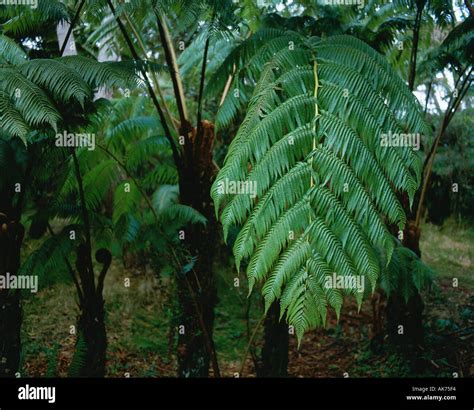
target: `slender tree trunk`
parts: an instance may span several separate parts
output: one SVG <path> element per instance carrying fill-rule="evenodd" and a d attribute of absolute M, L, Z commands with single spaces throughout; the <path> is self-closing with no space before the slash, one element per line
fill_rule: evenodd
<path fill-rule="evenodd" d="M 78 273 L 77 288 L 79 299 L 79 307 L 80 311 L 77 323 L 78 331 L 75 354 L 81 356 L 76 360 L 81 364 L 77 369 L 73 369 L 75 377 L 103 377 L 105 372 L 107 341 L 103 293 L 104 280 L 111 263 L 111 253 L 105 249 L 98 250 L 96 254 L 96 260 L 103 265 L 96 284 L 94 269 L 92 259 L 92 246 L 91 231 L 80 169 L 76 154 L 73 148 L 72 155 L 79 191 L 85 240 L 77 249 L 76 273 Z M 57 36 L 61 56 L 70 55 L 78 55 L 72 30 L 78 19 L 85 2 L 82 0 L 78 5 L 72 25 L 66 22 L 57 25 Z M 76 274 L 71 272 L 74 277 Z"/>
<path fill-rule="evenodd" d="M 104 377 L 105 372 L 107 341 L 105 322 L 104 301 L 101 294 L 96 299 L 90 302 L 87 307 L 83 308 L 78 319 L 78 329 L 79 335 L 78 340 L 83 339 L 86 348 L 85 350 L 83 366 L 80 367 L 79 372 L 76 376 L 81 377 Z"/>
<path fill-rule="evenodd" d="M 22 316 L 20 296 L 20 291 L 15 289 L 0 289 L 0 377 L 13 377 L 19 369 L 21 348 L 20 329 L 21 331 Z M 5 214 L 0 213 L 0 275 L 4 276 L 8 273 L 11 275 L 16 275 L 20 266 L 20 251 L 24 233 L 24 228 L 18 221 L 12 220 Z"/>
<path fill-rule="evenodd" d="M 434 82 L 430 81 L 427 87 L 427 92 L 425 102 L 424 113 L 426 117 L 426 115 L 428 107 L 429 100 L 432 88 L 433 83 Z"/>
<path fill-rule="evenodd" d="M 408 81 L 409 90 L 413 91 L 414 87 L 415 80 L 416 74 L 417 52 L 418 52 L 419 36 L 421 27 L 421 22 L 423 10 L 423 7 L 419 6 L 421 7 L 417 7 L 417 11 L 413 31 L 413 43 L 411 53 L 409 70 Z"/>
<path fill-rule="evenodd" d="M 289 344 L 289 331 L 287 323 L 284 319 L 280 320 L 280 308 L 278 302 L 274 302 L 269 309 L 264 322 L 264 344 L 262 350 L 261 364 L 257 372 L 257 377 L 284 377 L 288 376 L 288 366 L 289 358 L 288 354 Z"/>
<path fill-rule="evenodd" d="M 385 336 L 385 324 L 386 306 L 387 302 L 385 293 L 379 288 L 371 297 L 372 315 L 372 333 L 371 335 L 370 346 L 373 352 L 380 352 L 384 342 Z"/>

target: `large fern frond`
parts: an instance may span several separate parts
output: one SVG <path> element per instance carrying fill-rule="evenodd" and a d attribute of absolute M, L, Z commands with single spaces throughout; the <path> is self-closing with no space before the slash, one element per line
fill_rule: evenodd
<path fill-rule="evenodd" d="M 248 260 L 247 271 L 250 287 L 260 282 L 267 308 L 278 298 L 289 323 L 295 326 L 299 339 L 307 329 L 324 323 L 328 307 L 333 307 L 339 315 L 343 294 L 353 294 L 360 305 L 364 293 L 352 287 L 341 289 L 327 285 L 327 277 L 334 272 L 351 283 L 362 279 L 365 287 L 374 290 L 385 264 L 378 255 L 381 249 L 389 262 L 396 243 L 386 227 L 388 223 L 404 227 L 406 216 L 396 193 L 406 192 L 412 201 L 419 184 L 422 162 L 412 146 L 385 146 L 382 142 L 383 134 L 422 134 L 428 131 L 417 102 L 406 86 L 381 56 L 361 41 L 348 36 L 304 39 L 290 32 L 287 36 L 280 34 L 268 40 L 268 45 L 252 57 L 263 67 L 247 109 L 247 114 L 229 149 L 226 159 L 210 191 L 217 211 L 223 206 L 221 217 L 225 235 L 233 225 L 242 227 L 233 246 L 238 268 L 242 260 Z"/>

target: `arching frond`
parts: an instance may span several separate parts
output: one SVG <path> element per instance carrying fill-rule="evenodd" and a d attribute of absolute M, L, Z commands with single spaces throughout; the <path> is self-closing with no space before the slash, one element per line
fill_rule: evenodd
<path fill-rule="evenodd" d="M 347 36 L 305 39 L 294 35 L 281 33 L 271 38 L 266 51 L 262 48 L 252 56 L 263 67 L 248 106 L 246 116 L 230 147 L 224 163 L 210 192 L 218 212 L 222 207 L 221 219 L 225 235 L 232 226 L 242 226 L 233 246 L 237 267 L 245 258 L 250 287 L 260 282 L 267 308 L 278 298 L 289 323 L 295 326 L 299 339 L 306 329 L 325 323 L 327 308 L 332 307 L 339 314 L 344 294 L 354 295 L 360 306 L 365 289 L 374 289 L 397 244 L 385 225 L 389 223 L 403 227 L 407 218 L 396 194 L 406 192 L 412 200 L 419 185 L 422 163 L 415 146 L 405 139 L 399 144 L 384 143 L 385 136 L 410 134 L 417 138 L 428 129 L 415 99 L 403 82 L 381 56 L 361 41 Z M 333 274 L 340 278 L 341 286 L 331 282 Z M 379 249 L 383 250 L 386 259 L 380 258 Z"/>
<path fill-rule="evenodd" d="M 38 32 L 38 28 L 55 27 L 59 22 L 69 21 L 70 17 L 66 6 L 61 0 L 37 0 L 36 7 L 30 7 L 18 2 L 18 6 L 13 4 L 0 6 L 0 21 L 3 21 L 2 27 L 2 31 L 8 35 L 12 35 L 20 37 L 27 37 Z"/>
<path fill-rule="evenodd" d="M 26 54 L 22 48 L 12 39 L 4 35 L 0 35 L 0 50 L 2 50 L 0 56 L 0 63 L 3 63 L 17 65 L 23 63 L 27 58 Z"/>

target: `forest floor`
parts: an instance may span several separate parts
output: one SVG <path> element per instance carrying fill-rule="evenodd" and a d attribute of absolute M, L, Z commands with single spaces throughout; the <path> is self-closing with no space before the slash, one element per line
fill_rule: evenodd
<path fill-rule="evenodd" d="M 474 366 L 469 357 L 472 347 L 472 329 L 474 318 L 474 229 L 446 224 L 442 227 L 426 224 L 422 230 L 422 259 L 438 272 L 433 287 L 424 293 L 426 346 L 423 356 L 426 365 L 422 373 L 415 373 L 399 353 L 382 349 L 379 353 L 373 353 L 369 346 L 372 332 L 372 309 L 370 300 L 365 301 L 358 314 L 355 301 L 346 301 L 338 324 L 334 314 L 329 317 L 327 328 L 308 332 L 298 348 L 296 336 L 291 336 L 289 371 L 292 377 L 378 377 L 431 376 L 453 377 L 453 372 L 465 377 L 474 374 Z M 119 263 L 113 263 L 106 281 L 105 292 L 107 317 L 108 349 L 107 377 L 173 377 L 176 373 L 174 350 L 175 335 L 171 326 L 174 308 L 170 291 L 170 278 L 164 277 L 158 279 L 149 271 L 134 272 L 126 269 Z M 55 279 L 48 287 L 25 299 L 23 306 L 24 311 L 22 377 L 66 376 L 74 351 L 75 335 L 71 333 L 76 320 L 77 307 L 74 287 L 65 279 Z M 248 342 L 248 338 L 261 317 L 261 308 L 256 297 L 246 298 L 246 286 L 234 287 L 235 270 L 227 267 L 218 272 L 220 301 L 216 314 L 215 339 L 222 375 L 229 377 L 241 372 L 242 357 Z M 253 361 L 249 354 L 243 369 L 243 376 L 255 376 Z M 130 288 L 124 285 L 125 278 L 130 278 Z M 453 286 L 453 278 L 458 279 L 458 286 Z M 248 309 L 249 300 L 253 309 Z"/>

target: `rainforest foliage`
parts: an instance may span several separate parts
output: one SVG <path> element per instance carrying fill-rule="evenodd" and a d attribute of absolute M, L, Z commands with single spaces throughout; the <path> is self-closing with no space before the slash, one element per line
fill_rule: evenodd
<path fill-rule="evenodd" d="M 172 370 L 161 373 L 183 377 L 216 377 L 249 373 L 265 376 L 295 375 L 288 352 L 314 344 L 315 333 L 325 338 L 335 330 L 362 342 L 366 354 L 384 355 L 412 375 L 429 373 L 435 349 L 430 292 L 440 292 L 440 307 L 452 297 L 442 292 L 446 280 L 464 303 L 462 290 L 473 285 L 463 277 L 472 262 L 472 247 L 461 256 L 461 273 L 441 267 L 425 234 L 434 224 L 451 223 L 470 236 L 472 219 L 472 78 L 474 17 L 471 0 L 400 0 L 338 5 L 321 1 L 291 0 L 40 0 L 0 6 L 0 285 L 0 376 L 28 373 L 94 377 L 130 373 L 122 362 L 117 372 L 114 355 L 125 350 L 158 354 L 157 363 L 167 363 Z M 61 296 L 42 313 L 41 326 L 61 311 L 68 320 L 57 324 L 72 338 L 67 349 L 51 336 L 46 345 L 47 369 L 39 370 L 38 357 L 31 359 L 34 334 L 49 331 L 34 327 L 32 312 L 58 290 Z M 453 363 L 448 351 L 439 374 L 456 367 L 467 376 L 464 363 Z M 367 322 L 355 330 L 343 319 L 354 313 Z M 123 325 L 132 323 L 125 339 Z M 136 326 L 145 336 L 135 338 Z"/>

